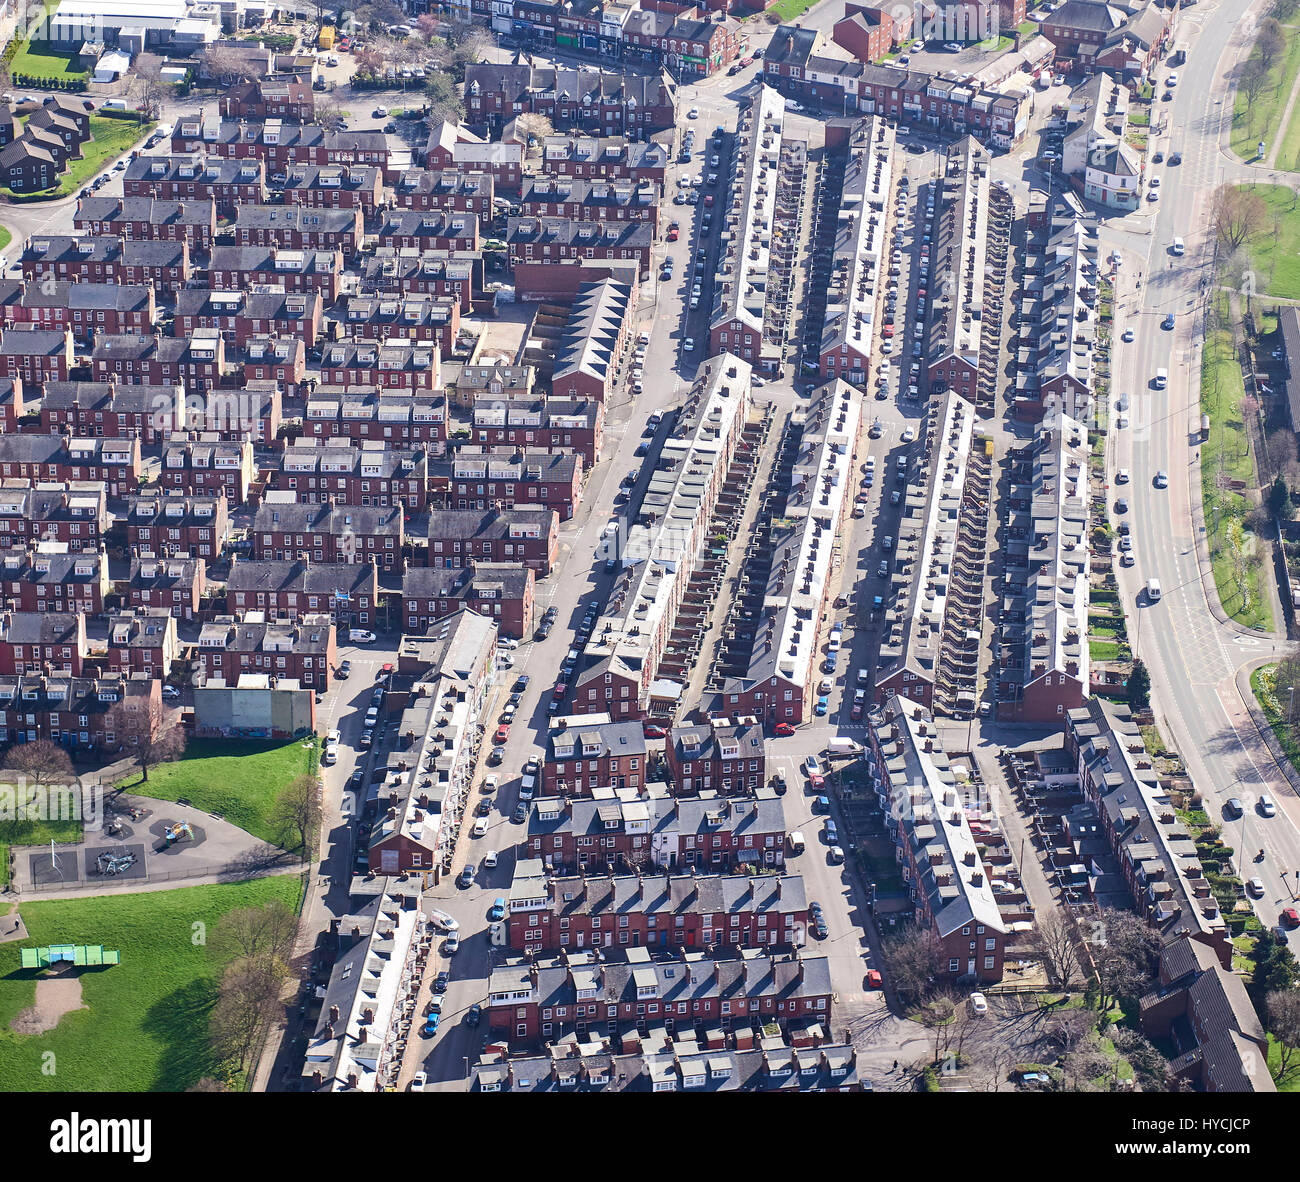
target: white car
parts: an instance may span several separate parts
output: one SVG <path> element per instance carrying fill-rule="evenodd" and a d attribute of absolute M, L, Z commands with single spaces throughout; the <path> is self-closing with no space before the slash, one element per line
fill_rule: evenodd
<path fill-rule="evenodd" d="M 1257 806 L 1260 813 L 1265 817 L 1272 817 L 1276 815 L 1276 806 L 1270 797 L 1265 794 L 1261 794 L 1257 802 Z"/>
<path fill-rule="evenodd" d="M 915 440 L 915 431 L 910 426 L 904 429 L 900 437 L 903 443 L 909 443 Z"/>
<path fill-rule="evenodd" d="M 444 911 L 433 909 L 428 912 L 428 917 L 431 923 L 449 933 L 459 932 L 459 924 L 457 920 Z"/>
<path fill-rule="evenodd" d="M 1119 468 L 1116 473 L 1116 483 L 1127 483 L 1130 479 L 1130 471 L 1126 468 Z"/>
<path fill-rule="evenodd" d="M 425 1090 L 428 1080 L 427 1072 L 423 1071 L 419 1071 L 414 1076 L 409 1089 L 414 1092 L 422 1092 Z"/>
<path fill-rule="evenodd" d="M 482 786 L 482 790 L 486 795 L 495 792 L 499 783 L 499 777 L 495 774 L 490 774 L 485 777 Z"/>
<path fill-rule="evenodd" d="M 509 637 L 503 637 L 498 640 L 498 647 L 502 649 L 513 650 L 517 648 L 519 643 L 517 639 Z"/>
<path fill-rule="evenodd" d="M 162 697 L 167 700 L 174 700 L 181 698 L 181 691 L 174 686 L 167 684 L 162 687 Z"/>
<path fill-rule="evenodd" d="M 692 107 L 688 112 L 687 116 L 691 121 L 699 118 L 699 109 L 696 107 Z"/>
<path fill-rule="evenodd" d="M 337 761 L 339 744 L 341 739 L 340 732 L 336 729 L 329 732 L 326 737 L 322 760 L 327 765 L 332 765 Z"/>
<path fill-rule="evenodd" d="M 638 340 L 638 344 L 643 347 L 647 346 L 650 342 L 650 333 L 644 331 L 640 333 Z"/>
<path fill-rule="evenodd" d="M 693 352 L 695 348 L 694 338 L 688 337 L 683 340 L 683 350 L 686 352 Z"/>
<path fill-rule="evenodd" d="M 1154 480 L 1154 486 L 1159 489 L 1167 488 L 1169 481 L 1167 472 L 1163 470 L 1158 470 L 1155 475 Z"/>
<path fill-rule="evenodd" d="M 486 834 L 488 826 L 488 818 L 484 817 L 480 817 L 475 820 L 472 832 L 473 837 L 478 838 L 482 837 Z"/>
<path fill-rule="evenodd" d="M 498 864 L 498 853 L 494 850 L 490 850 L 484 855 L 483 864 L 485 868 L 495 868 Z"/>
<path fill-rule="evenodd" d="M 979 992 L 971 992 L 969 999 L 970 1011 L 976 1016 L 982 1016 L 988 1013 L 988 1005 L 987 1000 L 983 994 Z"/>
<path fill-rule="evenodd" d="M 460 943 L 460 938 L 458 934 L 452 933 L 448 937 L 443 946 L 443 951 L 445 955 L 453 956 L 459 951 Z"/>
<path fill-rule="evenodd" d="M 1246 889 L 1249 894 L 1257 898 L 1262 897 L 1265 892 L 1264 882 L 1258 877 L 1253 877 L 1246 882 Z"/>

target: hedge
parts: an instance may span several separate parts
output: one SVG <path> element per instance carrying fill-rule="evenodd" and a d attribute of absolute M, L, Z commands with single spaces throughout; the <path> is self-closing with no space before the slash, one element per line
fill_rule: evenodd
<path fill-rule="evenodd" d="M 128 110 L 124 111 L 115 109 L 110 109 L 106 110 L 102 108 L 96 110 L 95 114 L 102 117 L 114 119 L 137 120 L 143 120 L 145 117 L 144 112 L 138 110 Z"/>
<path fill-rule="evenodd" d="M 12 76 L 14 86 L 58 90 L 77 93 L 81 93 L 87 91 L 87 82 L 85 78 L 78 79 L 37 77 L 15 72 Z"/>

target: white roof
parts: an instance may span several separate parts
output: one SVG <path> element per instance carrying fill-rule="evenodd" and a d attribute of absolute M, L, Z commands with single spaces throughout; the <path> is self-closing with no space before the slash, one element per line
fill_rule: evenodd
<path fill-rule="evenodd" d="M 168 19 L 179 20 L 186 16 L 187 6 L 184 0 L 63 0 L 53 19 L 74 20 L 102 17 L 115 18 L 113 23 L 118 23 L 122 20 L 138 21 Z"/>

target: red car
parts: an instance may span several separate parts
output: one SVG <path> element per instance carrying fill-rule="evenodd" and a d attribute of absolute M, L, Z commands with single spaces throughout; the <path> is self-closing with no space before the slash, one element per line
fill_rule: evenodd
<path fill-rule="evenodd" d="M 562 699 L 567 691 L 567 683 L 561 682 L 554 687 L 552 695 L 555 700 L 558 701 Z"/>
<path fill-rule="evenodd" d="M 674 242 L 679 239 L 679 231 L 675 228 L 671 228 L 667 234 L 667 241 Z"/>
<path fill-rule="evenodd" d="M 752 65 L 754 60 L 752 56 L 747 56 L 741 59 L 740 64 L 743 68 Z"/>
<path fill-rule="evenodd" d="M 869 970 L 866 974 L 866 983 L 868 988 L 883 988 L 883 981 L 881 973 L 876 970 Z"/>
<path fill-rule="evenodd" d="M 1289 927 L 1300 926 L 1300 912 L 1295 908 L 1287 908 L 1282 913 L 1283 918 Z"/>
<path fill-rule="evenodd" d="M 643 724 L 643 736 L 646 738 L 663 738 L 667 736 L 667 732 L 665 728 L 657 724 L 647 722 Z"/>
<path fill-rule="evenodd" d="M 509 724 L 500 724 L 496 730 L 494 736 L 494 742 L 497 744 L 503 744 L 508 740 L 509 734 Z"/>
<path fill-rule="evenodd" d="M 888 325 L 888 324 L 882 327 L 882 337 L 888 338 L 893 337 L 895 333 L 895 329 L 893 325 Z"/>
<path fill-rule="evenodd" d="M 854 703 L 851 709 L 851 721 L 857 721 L 861 719 L 863 714 L 863 707 L 862 703 Z"/>
<path fill-rule="evenodd" d="M 795 727 L 791 724 L 787 722 L 780 722 L 774 726 L 774 734 L 778 736 L 790 736 L 795 734 Z"/>

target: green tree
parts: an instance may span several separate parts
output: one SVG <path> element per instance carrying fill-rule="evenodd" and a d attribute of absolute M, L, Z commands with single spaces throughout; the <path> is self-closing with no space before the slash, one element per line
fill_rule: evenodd
<path fill-rule="evenodd" d="M 456 85 L 448 74 L 441 72 L 434 72 L 426 79 L 425 90 L 429 104 L 429 119 L 434 122 L 441 120 L 457 124 L 464 119 L 464 106 Z"/>
<path fill-rule="evenodd" d="M 1151 679 L 1143 660 L 1135 660 L 1127 681 L 1128 700 L 1131 707 L 1136 710 L 1144 710 L 1148 708 L 1150 700 Z"/>
<path fill-rule="evenodd" d="M 1284 940 L 1265 929 L 1260 932 L 1257 938 L 1254 951 L 1255 969 L 1251 983 L 1251 988 L 1257 1000 L 1266 998 L 1269 993 L 1293 988 L 1300 977 L 1300 966 Z"/>
<path fill-rule="evenodd" d="M 1290 493 L 1286 482 L 1282 475 L 1278 474 L 1270 487 L 1267 499 L 1267 503 L 1269 511 L 1273 517 L 1281 521 L 1288 520 L 1290 516 Z"/>

